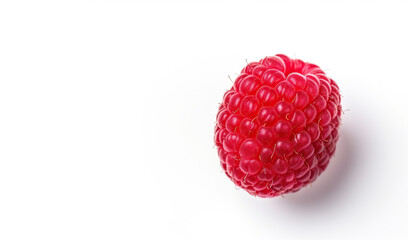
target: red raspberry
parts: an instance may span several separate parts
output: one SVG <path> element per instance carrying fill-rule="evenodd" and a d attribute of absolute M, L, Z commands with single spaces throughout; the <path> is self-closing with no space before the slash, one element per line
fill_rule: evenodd
<path fill-rule="evenodd" d="M 335 151 L 341 114 L 341 100 L 337 84 L 324 73 L 317 65 L 290 58 L 282 54 L 278 54 L 247 65 L 236 79 L 232 88 L 225 93 L 217 115 L 217 121 L 214 140 L 217 147 L 222 167 L 229 178 L 237 185 L 253 195 L 263 197 L 273 197 L 286 193 L 295 192 L 315 180 L 328 166 L 329 160 Z"/>

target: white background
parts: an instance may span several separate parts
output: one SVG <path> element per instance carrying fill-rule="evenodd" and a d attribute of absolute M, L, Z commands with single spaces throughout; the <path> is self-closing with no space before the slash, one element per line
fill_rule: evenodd
<path fill-rule="evenodd" d="M 254 1 L 174 2 L 88 1 L 0 1 L 0 239 L 246 239 L 408 239 L 408 159 L 407 58 L 408 54 L 407 13 L 408 5 L 402 1 Z M 343 98 L 344 115 L 337 152 L 327 170 L 315 183 L 298 193 L 272 199 L 254 198 L 242 190 L 237 190 L 222 172 L 212 139 L 216 112 L 224 91 L 232 85 L 227 75 L 236 76 L 247 61 L 255 61 L 278 52 L 318 64 L 339 84 Z"/>

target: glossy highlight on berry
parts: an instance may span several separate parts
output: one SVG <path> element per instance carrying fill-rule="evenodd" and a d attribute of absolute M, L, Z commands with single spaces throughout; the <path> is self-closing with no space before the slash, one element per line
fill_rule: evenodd
<path fill-rule="evenodd" d="M 341 98 L 337 83 L 326 75 L 317 65 L 297 59 L 292 59 L 282 54 L 277 54 L 249 64 L 243 68 L 240 75 L 236 78 L 232 87 L 225 93 L 217 114 L 214 139 L 222 168 L 233 183 L 242 188 L 252 195 L 262 197 L 273 197 L 292 192 L 298 191 L 303 187 L 316 180 L 319 175 L 326 169 L 335 151 L 339 136 L 338 131 L 341 119 Z"/>

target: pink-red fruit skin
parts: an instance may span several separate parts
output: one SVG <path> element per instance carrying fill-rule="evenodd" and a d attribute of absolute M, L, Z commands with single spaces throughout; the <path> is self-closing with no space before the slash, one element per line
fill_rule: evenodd
<path fill-rule="evenodd" d="M 297 59 L 292 59 L 282 54 L 278 54 L 246 65 L 234 82 L 232 88 L 225 93 L 217 114 L 214 139 L 222 167 L 228 177 L 238 186 L 244 189 L 252 195 L 262 197 L 274 197 L 287 193 L 299 191 L 303 187 L 314 181 L 327 167 L 335 151 L 342 111 L 340 95 L 338 85 L 330 78 L 316 65 Z"/>

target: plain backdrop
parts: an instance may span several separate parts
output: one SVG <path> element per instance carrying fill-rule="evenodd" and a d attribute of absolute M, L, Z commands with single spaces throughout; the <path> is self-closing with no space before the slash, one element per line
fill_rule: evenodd
<path fill-rule="evenodd" d="M 246 239 L 408 239 L 408 108 L 407 60 L 408 52 L 408 4 L 403 1 L 180 1 L 84 1 L 0 1 L 0 240 L 23 239 Z M 340 86 L 345 111 L 337 151 L 328 168 L 314 183 L 297 193 L 271 199 L 256 198 L 235 187 L 222 171 L 213 141 L 213 131 L 217 109 L 223 94 L 232 84 L 228 77 L 235 78 L 247 62 L 279 53 L 315 63 L 322 67 Z"/>

